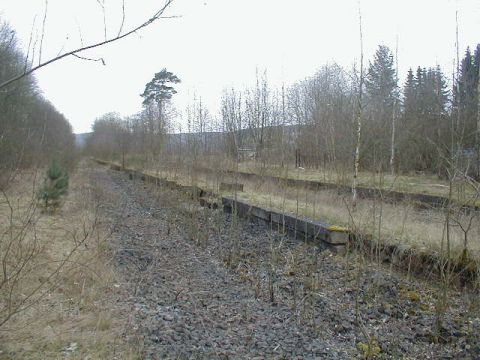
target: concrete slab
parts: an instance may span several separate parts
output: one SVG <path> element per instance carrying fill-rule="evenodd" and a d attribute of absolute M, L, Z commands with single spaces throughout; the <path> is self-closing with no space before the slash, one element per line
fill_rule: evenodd
<path fill-rule="evenodd" d="M 259 207 L 253 206 L 251 208 L 251 215 L 255 217 L 265 221 L 270 222 L 270 211 L 267 210 Z"/>
<path fill-rule="evenodd" d="M 219 188 L 220 191 L 238 191 L 243 192 L 244 188 L 244 185 L 240 183 L 227 183 L 221 182 Z"/>

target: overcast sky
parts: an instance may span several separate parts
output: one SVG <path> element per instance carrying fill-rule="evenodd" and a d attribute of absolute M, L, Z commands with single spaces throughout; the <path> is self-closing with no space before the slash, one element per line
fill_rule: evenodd
<path fill-rule="evenodd" d="M 291 83 L 311 75 L 322 65 L 334 61 L 348 68 L 359 59 L 358 0 L 329 1 L 322 0 L 175 0 L 166 15 L 180 16 L 172 19 L 163 19 L 125 40 L 82 54 L 92 58 L 103 58 L 106 64 L 69 58 L 45 67 L 35 74 L 45 95 L 71 122 L 75 132 L 88 132 L 95 118 L 107 112 L 116 111 L 128 116 L 142 109 L 139 95 L 155 73 L 165 67 L 183 80 L 175 97 L 175 104 L 180 111 L 196 93 L 213 112 L 217 111 L 222 89 L 233 86 L 242 87 L 254 82 L 256 68 L 265 69 L 272 84 Z M 397 35 L 399 40 L 399 63 L 401 82 L 409 67 L 440 65 L 446 74 L 451 75 L 455 53 L 455 11 L 459 11 L 459 42 L 462 55 L 467 46 L 474 47 L 480 40 L 480 0 L 361 0 L 363 21 L 365 56 L 367 60 L 371 59 L 378 44 L 385 44 L 394 51 Z M 48 0 L 48 7 L 42 55 L 43 60 L 77 47 L 101 40 L 104 32 L 103 15 L 97 0 Z M 35 34 L 40 32 L 45 9 L 45 0 L 1 0 L 0 13 L 16 31 L 26 49 L 32 28 Z M 158 0 L 125 0 L 126 15 L 125 28 L 133 27 L 151 16 L 163 2 Z M 121 0 L 105 0 L 107 32 L 111 36 L 118 31 L 121 20 Z"/>

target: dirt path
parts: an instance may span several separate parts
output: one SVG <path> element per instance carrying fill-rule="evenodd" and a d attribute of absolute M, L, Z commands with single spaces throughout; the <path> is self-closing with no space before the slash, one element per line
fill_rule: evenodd
<path fill-rule="evenodd" d="M 467 300 L 456 293 L 444 322 L 441 344 L 432 344 L 433 304 L 433 291 L 423 284 L 410 282 L 398 275 L 345 261 L 330 254 L 281 236 L 258 225 L 241 223 L 235 226 L 219 211 L 201 209 L 178 193 L 160 189 L 149 189 L 142 183 L 129 180 L 125 174 L 96 167 L 92 178 L 104 191 L 104 211 L 113 228 L 112 245 L 116 251 L 117 265 L 125 280 L 122 286 L 128 295 L 125 300 L 133 310 L 130 315 L 143 344 L 144 359 L 177 358 L 297 358 L 346 359 L 370 355 L 386 358 L 473 358 L 480 355 L 478 335 L 480 320 L 476 312 L 466 312 Z M 355 304 L 358 299 L 359 319 L 371 340 L 369 345 L 355 318 Z"/>

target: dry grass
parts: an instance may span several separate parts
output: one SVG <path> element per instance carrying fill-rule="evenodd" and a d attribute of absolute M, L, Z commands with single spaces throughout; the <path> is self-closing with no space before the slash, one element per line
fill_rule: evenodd
<path fill-rule="evenodd" d="M 14 243 L 15 249 L 10 255 L 12 262 L 21 260 L 22 248 L 28 248 L 35 244 L 35 252 L 23 270 L 24 274 L 14 286 L 0 288 L 3 315 L 7 314 L 7 299 L 10 289 L 14 294 L 13 308 L 25 300 L 28 294 L 33 294 L 17 314 L 13 315 L 0 329 L 0 358 L 11 359 L 56 359 L 61 358 L 82 359 L 95 359 L 112 358 L 116 355 L 122 359 L 137 358 L 137 351 L 125 342 L 123 335 L 127 317 L 113 301 L 118 294 L 118 283 L 106 241 L 108 233 L 100 221 L 97 189 L 90 184 L 87 170 L 84 163 L 71 177 L 69 192 L 62 207 L 52 213 L 47 213 L 38 207 L 26 228 L 23 241 Z M 0 207 L 0 227 L 3 235 L 10 231 L 18 231 L 25 221 L 25 214 L 35 197 L 35 173 L 23 173 L 7 193 L 13 212 L 13 225 L 8 221 L 10 210 L 3 201 Z M 37 174 L 37 185 L 43 176 Z M 2 236 L 3 245 L 9 237 Z"/>
<path fill-rule="evenodd" d="M 362 199 L 358 201 L 357 210 L 353 213 L 348 205 L 350 197 L 339 196 L 336 192 L 324 190 L 316 192 L 304 189 L 282 188 L 276 184 L 266 181 L 242 181 L 244 188 L 244 192 L 238 192 L 237 197 L 251 204 L 299 215 L 325 222 L 332 225 L 338 225 L 350 227 L 354 225 L 357 231 L 372 235 L 375 240 L 387 244 L 399 244 L 409 246 L 421 251 L 433 251 L 440 252 L 446 246 L 445 231 L 445 215 L 443 211 L 436 209 L 419 209 L 408 203 L 402 202 L 395 204 L 386 203 L 379 201 Z M 149 171 L 150 174 L 176 181 L 181 184 L 186 185 L 194 184 L 222 195 L 232 195 L 232 193 L 219 191 L 219 184 L 223 181 L 232 181 L 233 179 L 219 171 L 215 174 L 193 174 L 187 170 L 174 172 L 166 169 L 155 171 Z M 477 214 L 474 218 L 472 226 L 468 236 L 468 249 L 475 258 L 480 259 L 480 222 Z M 451 248 L 453 256 L 460 256 L 463 249 L 464 234 L 458 224 L 451 227 Z M 457 217 L 460 223 L 467 224 L 469 220 L 467 215 Z"/>
<path fill-rule="evenodd" d="M 358 186 L 363 187 L 380 187 L 394 191 L 424 194 L 447 197 L 449 194 L 449 186 L 448 181 L 439 179 L 437 176 L 429 174 L 398 174 L 393 176 L 387 173 L 379 174 L 365 171 L 361 171 L 358 176 Z M 352 182 L 352 172 L 350 167 L 324 168 L 312 169 L 308 168 L 297 170 L 291 164 L 290 171 L 286 174 L 288 178 L 315 181 L 334 184 L 350 186 Z M 285 169 L 277 165 L 254 161 L 244 161 L 238 164 L 238 170 L 244 172 L 277 177 L 285 177 Z M 235 170 L 236 164 L 223 158 L 206 158 L 198 163 L 210 168 L 218 168 L 219 164 L 223 169 Z M 473 195 L 471 189 L 462 187 L 460 182 L 454 191 L 454 197 L 462 201 L 460 192 L 465 191 L 467 196 Z"/>
<path fill-rule="evenodd" d="M 370 200 L 358 200 L 356 212 L 352 212 L 348 206 L 349 198 L 344 198 L 331 191 L 314 192 L 302 189 L 299 193 L 298 200 L 298 215 L 324 221 L 330 224 L 351 227 L 353 222 L 357 231 L 366 234 L 370 234 L 378 241 L 388 244 L 399 244 L 408 245 L 417 249 L 433 250 L 439 252 L 442 246 L 442 239 L 445 240 L 444 226 L 445 218 L 442 212 L 434 209 L 424 210 L 417 209 L 407 203 L 391 204 Z M 287 193 L 284 203 L 282 192 L 273 185 L 248 186 L 246 192 L 238 194 L 239 198 L 252 203 L 278 210 L 284 210 L 292 214 L 297 214 L 297 199 L 295 191 Z M 478 240 L 480 237 L 478 217 L 469 235 L 469 249 L 476 257 L 480 259 L 480 244 Z M 463 249 L 463 233 L 458 227 L 454 227 L 451 236 L 451 248 L 454 255 L 459 255 Z M 463 223 L 468 221 L 465 217 Z"/>

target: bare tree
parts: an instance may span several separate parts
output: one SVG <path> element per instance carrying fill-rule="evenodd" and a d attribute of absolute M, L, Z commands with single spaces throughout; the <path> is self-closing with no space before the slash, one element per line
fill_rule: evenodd
<path fill-rule="evenodd" d="M 359 83 L 357 103 L 356 116 L 356 123 L 357 127 L 356 134 L 356 143 L 354 159 L 354 170 L 352 186 L 352 206 L 355 210 L 357 199 L 357 182 L 359 166 L 360 158 L 361 128 L 362 129 L 363 101 L 363 87 L 364 83 L 363 62 L 363 42 L 362 21 L 361 10 L 359 5 L 359 24 L 360 46 L 360 68 Z"/>
<path fill-rule="evenodd" d="M 260 80 L 257 68 L 256 75 L 256 87 L 252 90 L 246 90 L 245 95 L 246 119 L 249 131 L 249 135 L 252 139 L 256 152 L 258 158 L 261 154 L 265 146 L 265 137 L 266 129 L 270 119 L 270 111 L 269 97 L 270 93 L 266 74 L 265 70 Z"/>
<path fill-rule="evenodd" d="M 391 145 L 390 168 L 390 172 L 392 176 L 395 174 L 395 159 L 396 125 L 398 96 L 395 96 L 393 106 L 392 118 L 391 141 Z M 396 39 L 395 62 L 396 67 L 395 72 L 395 81 L 398 82 L 398 34 Z"/>
<path fill-rule="evenodd" d="M 476 171 L 477 169 L 476 174 L 477 180 L 480 180 L 480 64 L 478 67 L 478 74 L 477 95 L 477 113 L 476 144 L 477 144 L 476 151 L 477 160 Z"/>
<path fill-rule="evenodd" d="M 243 136 L 242 129 L 244 129 L 244 110 L 242 106 L 242 96 L 240 92 L 236 92 L 234 88 L 229 91 L 225 91 L 222 97 L 221 112 L 222 116 L 223 130 L 225 133 L 225 144 L 227 149 L 227 153 L 236 157 L 238 156 L 238 149 L 242 147 L 243 143 Z"/>

